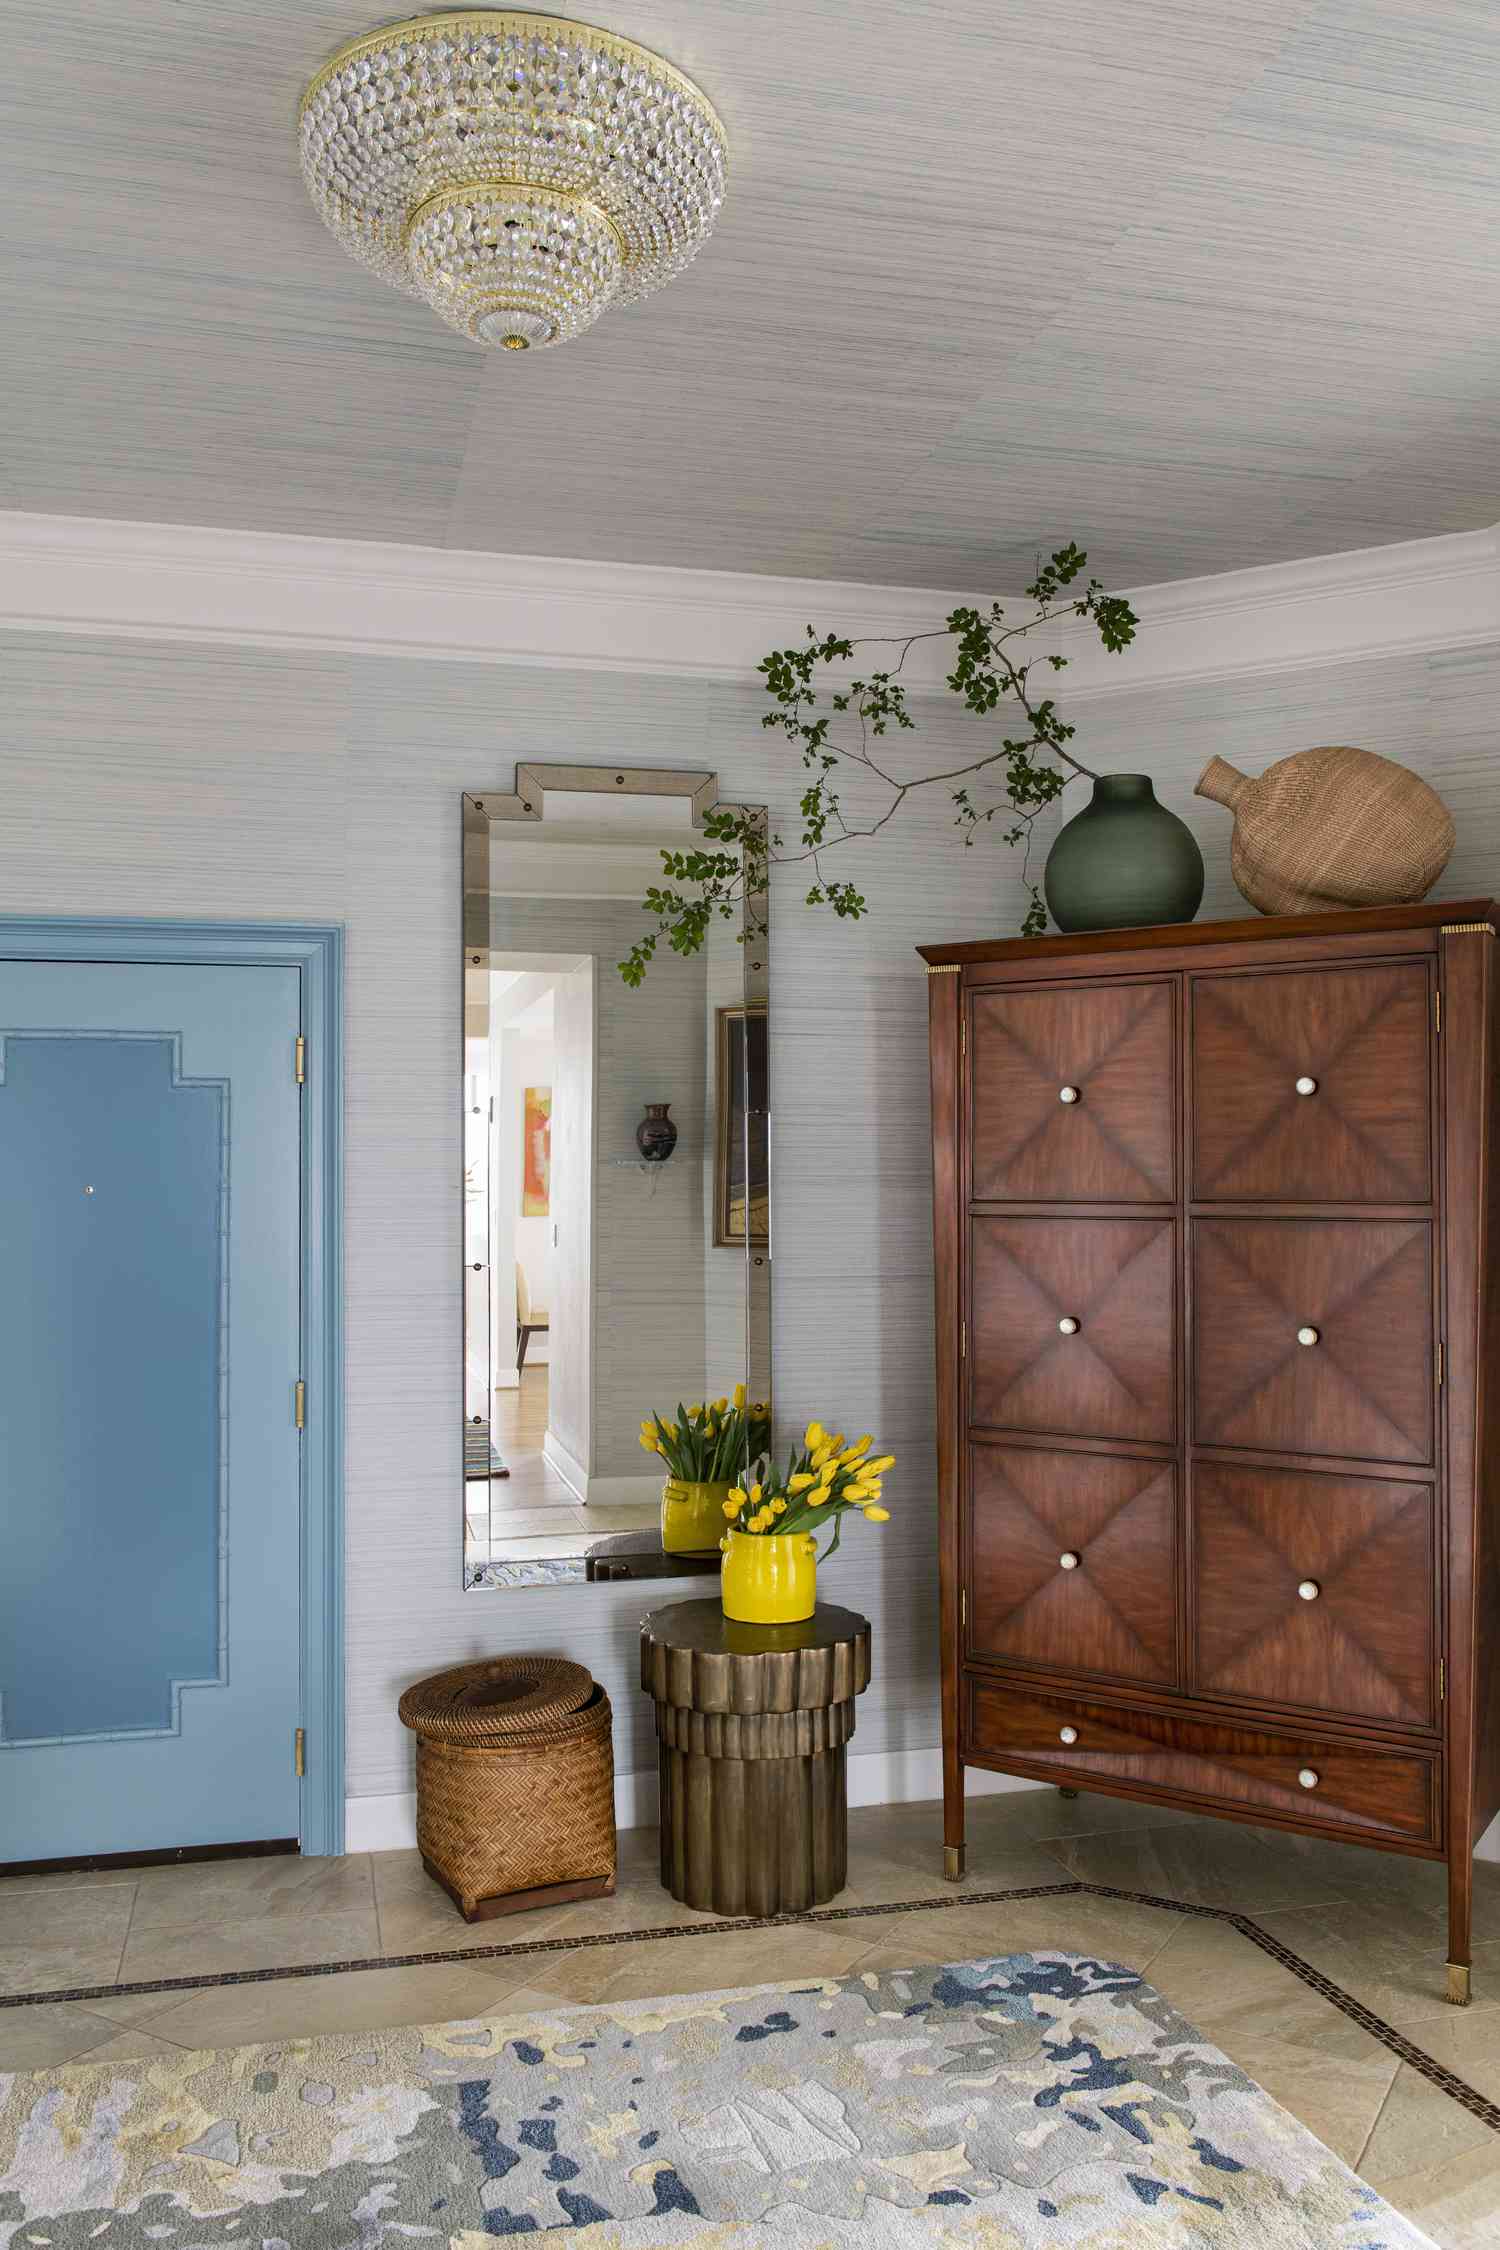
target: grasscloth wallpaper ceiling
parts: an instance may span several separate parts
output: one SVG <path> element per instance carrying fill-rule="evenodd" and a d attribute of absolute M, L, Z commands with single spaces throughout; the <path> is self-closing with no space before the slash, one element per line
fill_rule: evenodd
<path fill-rule="evenodd" d="M 671 290 L 547 355 L 481 354 L 353 265 L 316 221 L 296 169 L 293 124 L 301 84 L 333 46 L 401 9 L 372 0 L 136 0 L 0 3 L 7 60 L 0 156 L 7 221 L 0 253 L 0 507 L 933 586 L 1013 584 L 1041 539 L 1075 534 L 1116 581 L 1142 583 L 1476 527 L 1500 517 L 1500 256 L 1500 11 L 1488 0 L 958 0 L 591 0 L 584 13 L 669 55 L 709 92 L 731 133 L 731 190 L 715 240 Z"/>

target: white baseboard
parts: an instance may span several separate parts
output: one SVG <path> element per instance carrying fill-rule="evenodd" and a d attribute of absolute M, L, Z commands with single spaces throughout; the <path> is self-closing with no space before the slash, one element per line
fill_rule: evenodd
<path fill-rule="evenodd" d="M 662 1475 L 592 1476 L 549 1429 L 544 1438 L 543 1453 L 546 1461 L 585 1505 L 648 1506 L 660 1501 Z"/>
<path fill-rule="evenodd" d="M 663 1478 L 658 1474 L 641 1476 L 593 1477 L 588 1480 L 585 1501 L 588 1505 L 641 1506 L 660 1506 Z"/>
<path fill-rule="evenodd" d="M 848 1800 L 851 1807 L 901 1802 L 917 1802 L 940 1797 L 942 1785 L 941 1749 L 934 1745 L 915 1750 L 853 1753 L 847 1759 Z M 345 1851 L 356 1852 L 415 1848 L 415 1792 L 351 1798 L 346 1803 Z M 615 1776 L 616 1822 L 621 1829 L 650 1825 L 658 1814 L 658 1781 L 654 1768 Z M 969 1769 L 966 1776 L 968 1794 L 978 1796 L 1047 1786 L 1021 1778 Z"/>
<path fill-rule="evenodd" d="M 589 1477 L 583 1466 L 555 1436 L 549 1428 L 544 1437 L 543 1450 L 544 1459 L 582 1501 L 588 1497 Z"/>
<path fill-rule="evenodd" d="M 847 1761 L 848 1800 L 851 1807 L 934 1800 L 942 1796 L 941 1748 L 931 1746 L 917 1749 L 849 1754 Z M 353 1798 L 347 1800 L 345 1850 L 353 1852 L 415 1848 L 415 1792 Z M 615 1776 L 616 1822 L 621 1829 L 650 1825 L 658 1816 L 656 1771 L 646 1769 Z M 967 1795 L 982 1796 L 1047 1786 L 1023 1778 L 971 1769 L 966 1770 Z M 1497 1818 L 1480 1839 L 1474 1856 L 1485 1861 L 1500 1861 L 1500 1822 Z"/>

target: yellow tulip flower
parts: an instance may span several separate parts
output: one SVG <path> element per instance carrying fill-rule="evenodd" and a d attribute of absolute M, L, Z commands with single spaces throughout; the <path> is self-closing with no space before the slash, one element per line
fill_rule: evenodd
<path fill-rule="evenodd" d="M 888 1511 L 881 1507 L 872 1505 L 865 1510 L 866 1520 L 878 1523 L 890 1520 Z"/>
<path fill-rule="evenodd" d="M 750 1499 L 754 1502 L 760 1502 L 762 1498 L 762 1483 L 756 1482 L 750 1487 Z"/>
<path fill-rule="evenodd" d="M 808 1424 L 805 1434 L 805 1445 L 810 1450 L 816 1450 L 826 1442 L 826 1435 L 820 1422 L 814 1420 Z"/>
<path fill-rule="evenodd" d="M 894 1465 L 895 1456 L 886 1454 L 869 1461 L 866 1466 L 871 1472 L 882 1473 L 888 1470 Z"/>
<path fill-rule="evenodd" d="M 733 1398 L 736 1409 L 743 1410 L 746 1400 L 746 1389 L 744 1384 L 740 1383 L 734 1387 Z"/>
<path fill-rule="evenodd" d="M 788 1503 L 785 1498 L 778 1496 L 769 1503 L 773 1515 L 780 1516 L 786 1512 Z"/>
<path fill-rule="evenodd" d="M 727 1397 L 722 1397 L 713 1402 L 714 1410 L 717 1414 L 722 1415 L 728 1410 L 729 1402 Z"/>
<path fill-rule="evenodd" d="M 873 1441 L 871 1435 L 867 1434 L 862 1436 L 845 1450 L 842 1457 L 846 1463 L 853 1464 L 866 1452 Z"/>
<path fill-rule="evenodd" d="M 730 1501 L 734 1502 L 737 1508 L 744 1505 L 747 1495 L 743 1488 L 732 1487 L 728 1497 Z"/>
<path fill-rule="evenodd" d="M 737 1499 L 731 1498 L 725 1500 L 722 1505 L 724 1514 L 731 1519 L 739 1514 L 740 1503 Z"/>
<path fill-rule="evenodd" d="M 810 1472 L 796 1472 L 790 1478 L 788 1484 L 788 1493 L 795 1495 L 808 1489 L 817 1481 Z"/>
<path fill-rule="evenodd" d="M 825 1488 L 820 1488 L 809 1494 L 809 1504 L 814 1507 L 819 1507 L 825 1504 L 830 1498 L 830 1491 Z"/>
<path fill-rule="evenodd" d="M 651 1453 L 659 1453 L 660 1449 L 659 1443 L 654 1433 L 648 1434 L 643 1432 L 640 1439 L 641 1447 Z"/>

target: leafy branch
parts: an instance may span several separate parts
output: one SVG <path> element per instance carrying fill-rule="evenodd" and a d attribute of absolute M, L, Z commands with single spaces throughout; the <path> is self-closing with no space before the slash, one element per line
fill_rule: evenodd
<path fill-rule="evenodd" d="M 1106 651 L 1117 654 L 1132 642 L 1138 621 L 1128 602 L 1091 578 L 1074 593 L 1088 557 L 1072 542 L 1053 553 L 1024 592 L 1031 612 L 1011 623 L 1002 604 L 953 610 L 943 625 L 902 637 L 853 639 L 808 629 L 804 645 L 770 652 L 759 665 L 771 703 L 761 725 L 782 732 L 799 752 L 803 778 L 800 837 L 790 847 L 753 811 L 722 808 L 705 816 L 706 848 L 662 852 L 663 880 L 648 889 L 642 904 L 653 925 L 618 966 L 627 985 L 639 986 L 662 941 L 682 956 L 701 951 L 715 918 L 742 919 L 741 942 L 760 928 L 756 910 L 774 865 L 810 868 L 805 902 L 855 921 L 866 913 L 869 901 L 854 881 L 839 872 L 843 849 L 879 835 L 918 791 L 946 788 L 966 849 L 980 829 L 1002 819 L 1001 842 L 1023 848 L 1022 877 L 1028 901 L 1021 934 L 1036 934 L 1047 926 L 1041 890 L 1030 869 L 1035 822 L 1076 776 L 1095 776 L 1069 747 L 1075 733 L 1050 695 L 1032 687 L 1037 662 L 1058 673 L 1069 660 L 1053 651 L 1028 659 L 1017 645 L 1028 635 L 1071 619 L 1091 620 Z M 972 760 L 939 772 L 907 775 L 895 770 L 884 738 L 915 728 L 901 674 L 912 649 L 925 641 L 947 638 L 955 645 L 946 685 L 970 713 L 985 720 L 1006 704 L 1016 728 Z M 819 694 L 820 668 L 849 662 L 866 645 L 896 650 L 893 663 Z M 890 798 L 878 815 L 860 822 L 845 816 L 843 793 L 848 770 L 882 784 Z M 976 788 L 998 790 L 992 798 L 976 796 Z"/>

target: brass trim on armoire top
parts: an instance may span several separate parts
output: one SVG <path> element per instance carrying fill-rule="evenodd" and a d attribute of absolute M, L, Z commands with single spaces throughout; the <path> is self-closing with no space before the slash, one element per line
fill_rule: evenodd
<path fill-rule="evenodd" d="M 1497 1115 L 1494 906 L 1483 900 L 919 948 L 928 971 L 933 1135 L 945 1873 L 965 1867 L 963 1769 L 971 1765 L 1447 1862 L 1447 1998 L 1468 2001 L 1472 1846 L 1500 1807 L 1500 1673 L 1480 1656 L 1500 1620 L 1500 1498 L 1491 1389 L 1500 1374 L 1500 1296 L 1486 1276 L 1500 1250 L 1500 1205 L 1490 1173 Z"/>

